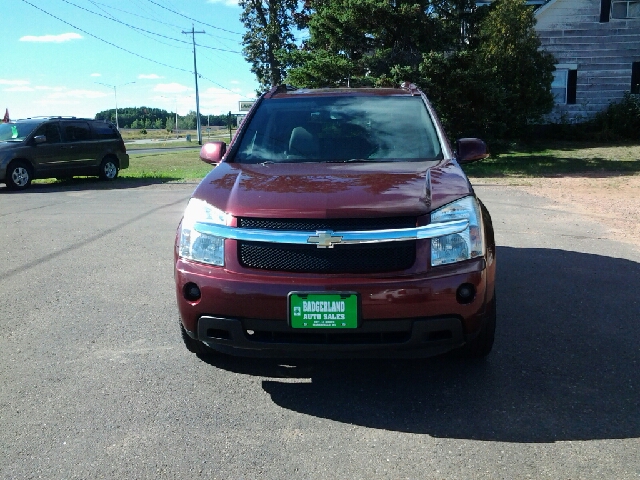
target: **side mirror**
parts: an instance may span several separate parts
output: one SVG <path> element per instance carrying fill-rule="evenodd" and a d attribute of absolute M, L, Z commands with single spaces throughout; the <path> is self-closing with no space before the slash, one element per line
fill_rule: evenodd
<path fill-rule="evenodd" d="M 485 142 L 476 138 L 462 138 L 457 141 L 457 161 L 461 164 L 469 163 L 489 157 L 489 152 Z"/>
<path fill-rule="evenodd" d="M 226 142 L 211 142 L 204 144 L 201 148 L 200 155 L 200 159 L 205 162 L 213 165 L 217 165 L 221 160 L 226 152 Z"/>
<path fill-rule="evenodd" d="M 33 140 L 36 145 L 47 142 L 46 141 L 46 136 L 42 135 L 38 135 L 34 137 L 33 136 Z"/>

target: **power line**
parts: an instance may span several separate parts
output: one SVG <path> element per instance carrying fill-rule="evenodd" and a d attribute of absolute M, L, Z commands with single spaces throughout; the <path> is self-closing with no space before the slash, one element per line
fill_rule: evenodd
<path fill-rule="evenodd" d="M 129 24 L 113 17 L 109 17 L 105 15 L 90 10 L 76 4 L 68 0 L 62 0 L 63 2 L 92 14 L 123 25 L 129 28 L 143 32 L 163 38 L 175 41 L 181 43 L 189 44 L 190 42 L 185 41 L 180 39 L 173 38 L 162 34 L 157 33 L 138 27 Z M 203 45 L 198 45 L 204 48 L 208 48 L 214 50 L 224 51 L 225 52 L 241 54 L 241 51 L 236 51 L 214 47 L 207 46 Z"/>
<path fill-rule="evenodd" d="M 169 11 L 177 15 L 181 16 L 190 20 L 197 23 L 208 26 L 215 29 L 239 35 L 244 35 L 241 33 L 221 28 L 201 21 L 185 15 L 173 10 L 158 3 L 152 0 L 146 0 L 149 2 L 159 7 Z"/>
<path fill-rule="evenodd" d="M 160 24 L 174 28 L 180 31 L 183 27 L 157 19 L 151 18 L 147 16 L 142 15 L 107 4 L 93 0 L 87 0 L 92 4 L 99 8 L 98 5 L 113 10 L 153 22 L 160 23 Z M 238 43 L 237 40 L 232 39 L 209 33 L 205 35 L 218 39 L 227 40 Z M 104 9 L 100 9 L 106 12 L 107 13 Z"/>
<path fill-rule="evenodd" d="M 165 67 L 187 73 L 195 73 L 191 71 L 183 68 L 173 66 L 144 56 L 117 45 L 76 26 L 26 0 L 22 0 L 23 2 L 61 22 L 104 43 L 137 57 Z M 238 93 L 216 82 L 205 76 L 198 74 L 199 77 L 208 81 L 219 87 L 232 93 L 235 95 L 239 95 Z M 246 98 L 248 97 L 241 95 L 243 97 Z"/>
<path fill-rule="evenodd" d="M 189 73 L 194 73 L 189 70 L 177 67 L 160 62 L 152 59 L 131 51 L 99 37 L 66 21 L 37 6 L 26 0 L 22 0 L 23 2 L 48 15 L 72 27 L 77 30 L 90 36 L 109 45 L 133 55 L 137 57 L 165 67 Z"/>
<path fill-rule="evenodd" d="M 92 0 L 88 0 L 93 6 L 99 10 L 103 11 L 104 13 L 110 17 L 109 19 L 120 23 L 120 21 L 111 13 Z M 140 34 L 152 40 L 164 45 L 174 48 L 185 48 L 176 45 L 161 41 L 146 34 L 142 32 Z M 73 5 L 79 8 L 84 8 L 79 6 Z M 94 13 L 93 11 L 89 13 Z"/>

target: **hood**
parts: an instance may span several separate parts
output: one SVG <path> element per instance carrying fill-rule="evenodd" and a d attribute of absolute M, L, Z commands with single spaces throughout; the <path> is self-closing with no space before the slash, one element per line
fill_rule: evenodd
<path fill-rule="evenodd" d="M 24 141 L 0 141 L 0 150 L 11 149 L 9 148 L 14 148 L 17 146 L 23 145 Z"/>
<path fill-rule="evenodd" d="M 205 177 L 193 195 L 234 216 L 270 218 L 335 218 L 397 216 L 419 216 L 470 193 L 471 188 L 464 174 L 454 161 L 439 162 L 324 163 L 241 164 L 223 162 Z"/>

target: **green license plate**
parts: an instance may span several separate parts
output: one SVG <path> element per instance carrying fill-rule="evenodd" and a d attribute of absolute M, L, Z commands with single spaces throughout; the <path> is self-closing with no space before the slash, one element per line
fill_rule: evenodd
<path fill-rule="evenodd" d="M 315 329 L 357 328 L 359 319 L 358 304 L 358 296 L 355 292 L 322 293 L 291 292 L 288 297 L 289 305 L 289 322 L 292 328 Z"/>

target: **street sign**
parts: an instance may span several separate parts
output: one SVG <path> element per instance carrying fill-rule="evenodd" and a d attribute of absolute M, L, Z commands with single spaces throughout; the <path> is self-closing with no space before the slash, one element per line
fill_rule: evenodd
<path fill-rule="evenodd" d="M 256 101 L 239 101 L 239 111 L 244 112 L 248 112 L 251 108 L 255 102 Z"/>

